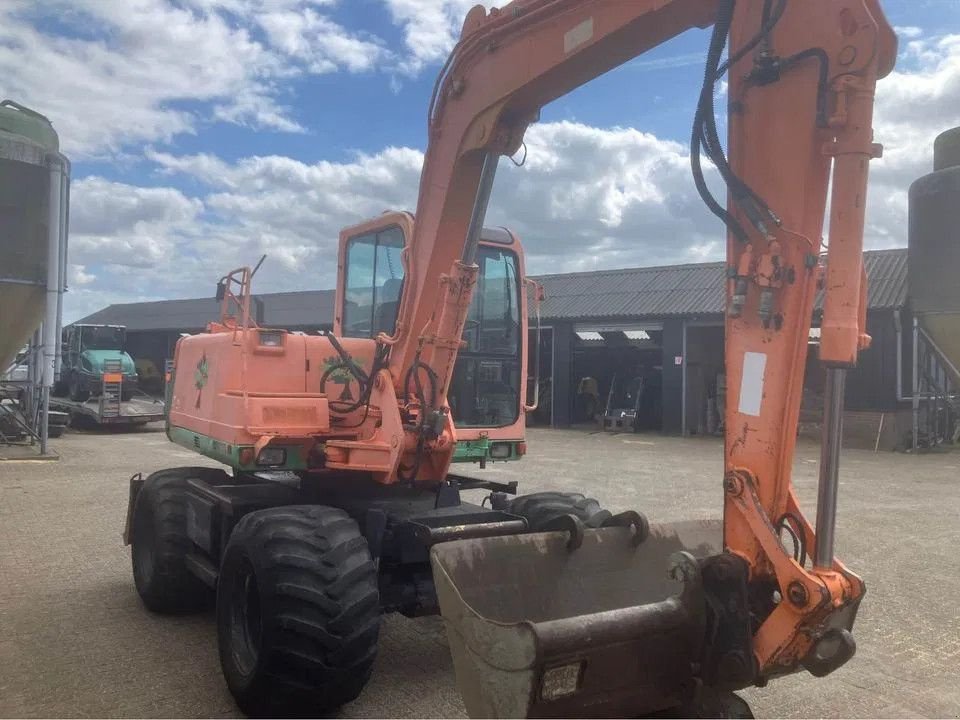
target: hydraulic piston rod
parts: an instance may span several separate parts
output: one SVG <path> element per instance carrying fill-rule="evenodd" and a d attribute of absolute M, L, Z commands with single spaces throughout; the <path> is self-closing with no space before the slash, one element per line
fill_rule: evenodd
<path fill-rule="evenodd" d="M 815 567 L 819 569 L 832 569 L 834 558 L 834 544 L 839 477 L 839 463 L 842 440 L 844 393 L 847 369 L 841 368 L 827 368 L 826 373 L 826 382 L 822 428 L 821 454 L 817 510 Z"/>
<path fill-rule="evenodd" d="M 491 196 L 499 160 L 499 155 L 489 150 L 485 155 L 478 189 L 469 224 L 461 258 L 461 262 L 468 265 L 475 264 L 477 251 L 485 217 Z"/>

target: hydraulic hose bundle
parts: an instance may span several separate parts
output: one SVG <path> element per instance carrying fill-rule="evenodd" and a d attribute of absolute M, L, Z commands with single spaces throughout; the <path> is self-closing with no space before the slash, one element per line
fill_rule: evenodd
<path fill-rule="evenodd" d="M 817 126 L 823 128 L 829 126 L 827 98 L 829 86 L 829 58 L 823 48 L 810 48 L 785 58 L 778 58 L 772 50 L 769 36 L 783 16 L 788 0 L 765 0 L 759 32 L 721 64 L 722 53 L 726 47 L 737 0 L 721 0 L 709 47 L 703 83 L 695 117 L 691 142 L 691 162 L 695 183 L 699 193 L 711 212 L 721 220 L 738 241 L 746 245 L 749 240 L 743 225 L 718 202 L 706 185 L 702 167 L 702 154 L 706 155 L 718 169 L 730 193 L 731 198 L 755 228 L 765 237 L 770 237 L 768 222 L 780 227 L 781 219 L 753 189 L 734 173 L 727 159 L 717 131 L 715 113 L 716 85 L 735 64 L 759 47 L 753 70 L 747 77 L 748 82 L 760 86 L 778 82 L 782 74 L 804 60 L 815 59 L 819 65 L 818 87 L 816 101 Z"/>

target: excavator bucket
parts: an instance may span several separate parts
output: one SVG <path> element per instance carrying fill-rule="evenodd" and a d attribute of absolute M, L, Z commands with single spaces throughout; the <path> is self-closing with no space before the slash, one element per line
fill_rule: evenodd
<path fill-rule="evenodd" d="M 632 528 L 616 527 L 462 540 L 435 545 L 431 555 L 437 592 L 454 663 L 458 686 L 470 717 L 562 717 L 637 716 L 684 706 L 693 699 L 697 684 L 693 676 L 704 635 L 704 601 L 697 560 L 722 551 L 722 530 L 720 521 L 699 521 L 651 526 L 644 540 Z"/>

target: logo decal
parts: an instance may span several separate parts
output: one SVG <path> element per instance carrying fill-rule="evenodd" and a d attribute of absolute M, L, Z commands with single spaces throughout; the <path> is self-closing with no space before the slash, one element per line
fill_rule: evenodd
<path fill-rule="evenodd" d="M 342 391 L 338 400 L 346 402 L 352 402 L 356 399 L 351 391 L 351 384 L 356 383 L 356 379 L 354 375 L 345 364 L 343 359 L 338 355 L 326 357 L 323 361 L 325 370 L 323 374 L 325 379 L 320 389 L 321 392 L 325 392 L 325 382 L 331 382 L 342 386 Z M 365 372 L 360 364 L 354 359 L 348 356 L 350 364 L 355 369 L 361 373 Z"/>
<path fill-rule="evenodd" d="M 196 367 L 194 376 L 195 386 L 198 391 L 195 407 L 200 408 L 202 393 L 203 389 L 207 383 L 209 378 L 209 372 L 208 363 L 205 352 L 204 352 Z"/>

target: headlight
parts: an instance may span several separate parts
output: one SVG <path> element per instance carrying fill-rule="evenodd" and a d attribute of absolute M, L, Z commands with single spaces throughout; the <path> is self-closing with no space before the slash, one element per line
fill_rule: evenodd
<path fill-rule="evenodd" d="M 85 357 L 81 357 L 80 360 L 81 368 L 88 372 L 93 372 L 94 370 L 93 366 L 89 359 Z"/>
<path fill-rule="evenodd" d="M 257 458 L 257 465 L 264 466 L 280 466 L 286 463 L 286 449 L 282 448 L 273 448 L 267 447 L 261 450 Z"/>
<path fill-rule="evenodd" d="M 282 347 L 283 343 L 283 333 L 278 331 L 259 331 L 259 345 L 263 347 Z"/>
<path fill-rule="evenodd" d="M 506 459 L 510 457 L 512 452 L 511 443 L 493 443 L 490 449 L 490 457 L 496 459 Z"/>

